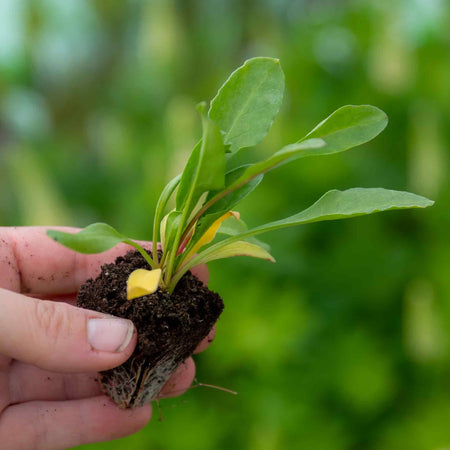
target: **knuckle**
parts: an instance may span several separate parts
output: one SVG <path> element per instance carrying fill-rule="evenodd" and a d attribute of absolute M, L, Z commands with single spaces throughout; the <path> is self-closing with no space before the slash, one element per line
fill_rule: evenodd
<path fill-rule="evenodd" d="M 55 344 L 58 340 L 59 336 L 61 336 L 68 327 L 70 322 L 66 309 L 60 306 L 63 306 L 50 301 L 42 300 L 44 301 L 37 301 L 35 308 L 35 320 L 37 328 L 37 332 L 44 336 L 49 342 L 51 344 Z"/>

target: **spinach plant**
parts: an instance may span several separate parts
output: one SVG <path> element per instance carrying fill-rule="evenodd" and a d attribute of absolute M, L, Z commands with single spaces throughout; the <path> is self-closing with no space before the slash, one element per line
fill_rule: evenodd
<path fill-rule="evenodd" d="M 131 299 L 155 292 L 159 288 L 171 293 L 183 275 L 193 267 L 213 260 L 243 255 L 275 261 L 271 255 L 268 246 L 254 237 L 265 232 L 292 226 L 320 221 L 341 219 L 395 209 L 424 208 L 432 205 L 433 201 L 411 193 L 377 188 L 354 188 L 343 191 L 331 190 L 306 209 L 289 217 L 249 229 L 234 208 L 256 188 L 268 171 L 299 158 L 327 155 L 342 152 L 371 140 L 386 127 L 388 119 L 385 113 L 376 107 L 366 105 L 342 107 L 333 113 L 297 142 L 285 146 L 266 159 L 259 162 L 233 168 L 233 156 L 243 149 L 257 145 L 267 133 L 281 105 L 284 89 L 284 75 L 278 59 L 258 57 L 248 60 L 231 74 L 210 104 L 200 103 L 197 108 L 202 121 L 202 136 L 192 152 L 182 173 L 169 182 L 162 192 L 156 206 L 153 228 L 153 250 L 160 241 L 163 249 L 160 257 L 155 250 L 151 255 L 135 241 L 123 235 L 107 224 L 95 223 L 74 234 L 49 229 L 48 235 L 65 246 L 82 253 L 101 253 L 121 242 L 132 245 L 141 253 L 152 270 L 139 269 L 131 274 L 128 280 L 127 297 Z M 167 214 L 168 201 L 175 196 L 175 208 Z"/>

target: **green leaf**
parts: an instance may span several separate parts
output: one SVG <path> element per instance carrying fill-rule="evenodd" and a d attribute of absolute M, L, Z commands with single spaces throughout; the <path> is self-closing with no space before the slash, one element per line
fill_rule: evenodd
<path fill-rule="evenodd" d="M 362 144 L 369 141 L 378 135 L 386 126 L 388 122 L 388 117 L 382 110 L 370 105 L 348 105 L 340 108 L 334 112 L 311 131 L 302 140 L 317 138 L 323 139 L 326 144 L 317 154 L 330 154 L 340 152 Z"/>
<path fill-rule="evenodd" d="M 57 242 L 77 252 L 85 254 L 94 254 L 101 253 L 110 249 L 116 245 L 122 242 L 132 246 L 137 249 L 152 268 L 158 267 L 152 260 L 149 254 L 138 243 L 116 231 L 113 227 L 105 223 L 96 223 L 90 225 L 76 233 L 69 233 L 56 230 L 47 230 L 47 235 Z"/>
<path fill-rule="evenodd" d="M 202 253 L 202 259 L 207 257 L 232 242 L 248 238 L 263 233 L 297 225 L 315 222 L 342 219 L 390 210 L 416 208 L 427 208 L 435 203 L 424 197 L 407 192 L 388 190 L 380 188 L 353 188 L 345 191 L 332 190 L 328 192 L 310 207 L 303 211 L 290 217 L 263 225 L 243 233 L 226 239 L 205 249 Z M 197 265 L 197 256 L 186 265 L 186 271 Z"/>
<path fill-rule="evenodd" d="M 208 201 L 205 206 L 212 205 L 207 212 L 214 211 L 215 204 L 230 197 L 234 191 L 238 191 L 255 178 L 281 165 L 303 157 L 326 155 L 342 152 L 368 141 L 375 137 L 385 128 L 388 120 L 386 114 L 378 108 L 368 105 L 353 106 L 347 105 L 337 110 L 322 122 L 300 141 L 286 146 L 267 159 L 249 166 L 230 184 L 226 183 L 226 188 L 221 192 L 209 194 Z"/>
<path fill-rule="evenodd" d="M 375 107 L 366 105 L 356 106 L 348 105 L 339 109 L 322 122 L 303 139 L 297 143 L 286 146 L 267 159 L 249 167 L 242 174 L 228 189 L 232 189 L 243 184 L 254 177 L 266 172 L 280 165 L 303 157 L 325 155 L 342 152 L 372 139 L 384 129 L 388 119 L 384 112 Z"/>
<path fill-rule="evenodd" d="M 234 71 L 218 92 L 216 96 L 212 101 L 208 116 L 218 124 L 224 135 L 224 143 L 230 146 L 230 151 L 235 152 L 241 148 L 253 146 L 259 143 L 267 133 L 281 105 L 284 91 L 284 75 L 280 65 L 279 60 L 266 57 L 258 57 L 246 61 L 241 67 Z"/>
<path fill-rule="evenodd" d="M 434 202 L 424 197 L 407 192 L 390 190 L 379 188 L 354 188 L 344 191 L 332 190 L 323 195 L 319 200 L 310 207 L 299 213 L 282 220 L 276 221 L 253 229 L 248 233 L 255 234 L 259 234 L 264 232 L 307 223 L 322 221 L 335 220 L 376 213 L 389 210 L 419 208 L 425 208 L 434 204 Z"/>
<path fill-rule="evenodd" d="M 202 117 L 203 133 L 202 139 L 195 147 L 191 155 L 183 172 L 177 194 L 176 201 L 176 207 L 177 211 L 186 210 L 188 215 L 202 194 L 210 190 L 216 190 L 224 188 L 225 178 L 225 150 L 219 128 L 205 115 L 205 105 L 202 104 L 198 106 Z"/>
<path fill-rule="evenodd" d="M 89 254 L 94 254 L 101 253 L 109 249 L 122 242 L 126 242 L 130 239 L 123 235 L 122 235 L 106 223 L 96 223 L 88 226 L 77 233 L 69 233 L 56 230 L 47 230 L 47 235 L 57 242 L 67 247 L 80 253 Z"/>

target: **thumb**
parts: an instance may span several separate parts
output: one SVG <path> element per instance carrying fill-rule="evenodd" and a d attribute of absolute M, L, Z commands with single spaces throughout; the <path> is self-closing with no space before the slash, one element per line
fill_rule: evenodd
<path fill-rule="evenodd" d="M 6 290 L 0 288 L 0 354 L 15 359 L 52 371 L 65 372 L 84 372 L 105 370 L 118 366 L 130 357 L 136 344 L 137 335 L 131 321 L 110 316 L 96 312 L 74 307 L 65 303 L 39 300 Z"/>

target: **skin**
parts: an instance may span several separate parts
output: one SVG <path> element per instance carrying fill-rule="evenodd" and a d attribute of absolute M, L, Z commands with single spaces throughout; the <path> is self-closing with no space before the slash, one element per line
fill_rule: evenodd
<path fill-rule="evenodd" d="M 98 381 L 98 371 L 113 368 L 124 362 L 133 352 L 137 338 L 135 333 L 129 345 L 121 352 L 102 352 L 92 349 L 87 340 L 86 324 L 89 318 L 102 318 L 102 314 L 75 307 L 76 293 L 85 280 L 98 275 L 102 264 L 113 261 L 131 248 L 121 244 L 99 255 L 82 255 L 65 248 L 48 238 L 43 227 L 0 228 L 0 440 L 2 448 L 15 449 L 64 449 L 84 444 L 112 440 L 132 434 L 146 425 L 152 416 L 151 404 L 135 410 L 121 410 L 107 397 L 102 394 Z M 161 397 L 180 395 L 189 388 L 195 376 L 195 364 L 190 357 L 179 368 L 162 390 Z M 206 266 L 195 268 L 192 272 L 206 284 L 209 278 Z M 215 328 L 198 347 L 196 352 L 205 350 L 214 337 Z M 65 231 L 77 231 L 73 228 L 58 228 Z"/>

